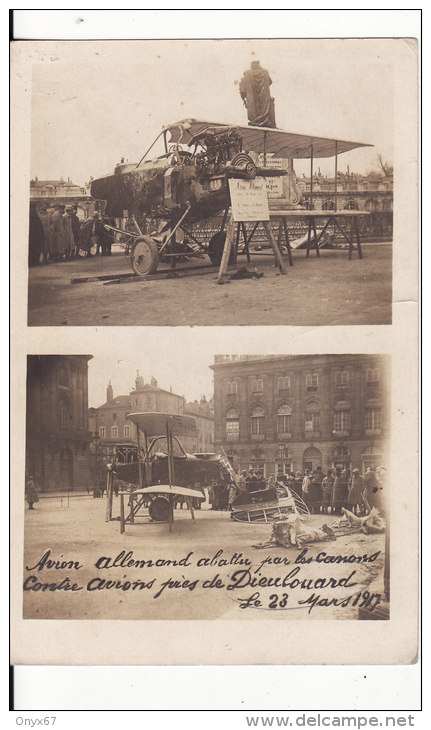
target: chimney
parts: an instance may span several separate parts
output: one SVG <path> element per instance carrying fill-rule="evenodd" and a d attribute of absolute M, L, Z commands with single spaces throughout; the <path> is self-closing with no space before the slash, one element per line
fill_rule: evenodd
<path fill-rule="evenodd" d="M 107 387 L 107 402 L 111 402 L 113 399 L 113 389 L 111 383 L 111 381 L 109 381 L 109 383 Z"/>
<path fill-rule="evenodd" d="M 136 390 L 142 389 L 144 385 L 144 381 L 143 377 L 139 375 L 139 370 L 137 370 L 137 376 L 135 380 L 135 386 Z"/>

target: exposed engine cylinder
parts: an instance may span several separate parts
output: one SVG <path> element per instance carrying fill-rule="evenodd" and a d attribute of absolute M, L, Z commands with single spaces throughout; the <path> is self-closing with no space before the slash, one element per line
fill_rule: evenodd
<path fill-rule="evenodd" d="M 257 173 L 257 169 L 255 164 L 250 156 L 247 153 L 241 152 L 234 156 L 230 163 L 226 164 L 226 172 L 233 173 L 245 176 L 250 179 L 254 179 Z"/>

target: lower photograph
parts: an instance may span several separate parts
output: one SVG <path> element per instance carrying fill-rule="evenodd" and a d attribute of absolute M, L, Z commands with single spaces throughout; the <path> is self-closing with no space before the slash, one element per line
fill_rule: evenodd
<path fill-rule="evenodd" d="M 124 358 L 124 352 L 103 358 L 96 354 L 27 356 L 27 390 L 23 597 L 23 619 L 266 620 L 389 620 L 390 614 L 389 505 L 390 466 L 390 356 L 377 354 L 229 355 L 202 356 L 179 375 L 179 363 L 168 359 L 151 373 L 144 354 L 141 362 Z"/>

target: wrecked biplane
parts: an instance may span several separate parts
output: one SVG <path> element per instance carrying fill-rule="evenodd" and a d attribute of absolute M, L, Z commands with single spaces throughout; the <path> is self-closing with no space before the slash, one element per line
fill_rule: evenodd
<path fill-rule="evenodd" d="M 196 432 L 195 420 L 192 416 L 176 415 L 165 413 L 139 412 L 128 414 L 127 418 L 136 425 L 137 443 L 119 444 L 116 448 L 116 455 L 109 471 L 111 477 L 108 488 L 108 506 L 112 505 L 113 477 L 137 487 L 128 493 L 130 510 L 127 516 L 122 517 L 122 532 L 124 523 L 133 524 L 135 519 L 142 510 L 148 508 L 148 516 L 155 522 L 169 522 L 171 528 L 174 517 L 174 505 L 178 502 L 185 502 L 189 509 L 194 520 L 193 506 L 205 500 L 204 492 L 194 488 L 195 482 L 206 485 L 212 479 L 223 479 L 224 466 L 216 455 L 194 455 L 186 452 L 180 442 L 179 437 L 193 436 Z M 124 497 L 124 492 L 119 495 Z"/>
<path fill-rule="evenodd" d="M 284 208 L 300 208 L 301 196 L 293 169 L 293 159 L 331 157 L 367 144 L 290 133 L 277 129 L 216 123 L 187 119 L 163 129 L 139 163 L 122 163 L 116 166 L 113 174 L 92 180 L 90 193 L 94 199 L 106 201 L 105 215 L 119 219 L 129 218 L 135 228 L 135 233 L 110 226 L 110 230 L 134 238 L 130 255 L 132 267 L 136 274 L 145 276 L 156 272 L 159 260 L 170 261 L 208 254 L 213 265 L 220 265 L 224 246 L 226 217 L 230 204 L 228 180 L 234 178 L 246 179 L 284 177 Z M 219 229 L 208 242 L 202 243 L 186 226 L 224 213 Z M 146 157 L 161 137 L 165 152 L 154 160 Z M 278 169 L 271 165 L 271 158 L 281 160 L 282 166 Z M 232 250 L 232 262 L 236 253 Z"/>

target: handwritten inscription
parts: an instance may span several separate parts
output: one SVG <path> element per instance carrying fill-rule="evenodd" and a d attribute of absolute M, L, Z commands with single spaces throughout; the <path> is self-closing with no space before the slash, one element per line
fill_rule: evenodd
<path fill-rule="evenodd" d="M 317 606 L 322 607 L 338 606 L 343 607 L 351 606 L 361 608 L 367 607 L 370 611 L 374 611 L 377 606 L 381 603 L 382 598 L 380 593 L 374 593 L 364 590 L 343 598 L 326 598 L 314 593 L 304 599 L 296 601 L 298 606 L 308 606 L 308 613 Z M 288 609 L 289 593 L 275 594 L 270 595 L 267 606 L 263 605 L 261 599 L 260 592 L 255 592 L 247 598 L 238 598 L 239 606 L 240 609 L 253 608 Z"/>
<path fill-rule="evenodd" d="M 25 565 L 24 592 L 49 595 L 60 592 L 67 592 L 71 595 L 82 591 L 95 595 L 101 592 L 140 594 L 154 600 L 197 593 L 200 589 L 205 596 L 211 590 L 237 596 L 233 599 L 241 611 L 248 609 L 282 610 L 303 609 L 309 614 L 316 608 L 341 607 L 366 607 L 372 612 L 382 600 L 381 594 L 364 590 L 364 579 L 357 573 L 363 563 L 371 566 L 381 557 L 381 552 L 354 554 L 330 554 L 323 550 L 314 554 L 304 547 L 298 554 L 282 555 L 265 555 L 254 562 L 241 552 L 228 553 L 221 548 L 207 555 L 196 554 L 192 551 L 174 558 L 166 556 L 137 556 L 133 550 L 121 550 L 118 554 L 97 556 L 88 567 L 73 557 L 62 554 L 54 556 L 49 548 L 37 559 Z M 55 577 L 57 571 L 62 573 Z"/>
<path fill-rule="evenodd" d="M 264 221 L 269 220 L 269 213 L 267 189 L 263 178 L 252 180 L 229 179 L 229 185 L 232 207 L 232 212 L 234 221 Z"/>
<path fill-rule="evenodd" d="M 51 551 L 52 550 L 48 549 L 41 558 L 37 561 L 33 567 L 26 566 L 26 571 L 41 571 L 43 568 L 60 570 L 58 569 L 74 569 L 78 570 L 83 567 L 78 561 L 57 559 L 57 560 L 50 559 Z M 60 554 L 60 558 L 63 558 L 64 556 Z"/>

